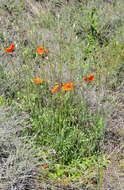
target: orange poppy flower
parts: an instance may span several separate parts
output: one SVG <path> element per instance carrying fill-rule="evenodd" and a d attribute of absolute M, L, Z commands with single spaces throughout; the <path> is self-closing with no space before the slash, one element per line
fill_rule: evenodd
<path fill-rule="evenodd" d="M 41 167 L 45 169 L 50 167 L 46 164 L 47 165 L 44 165 Z"/>
<path fill-rule="evenodd" d="M 10 44 L 10 46 L 9 47 L 4 49 L 5 52 L 13 52 L 15 48 L 15 45 L 14 44 Z"/>
<path fill-rule="evenodd" d="M 75 83 L 73 82 L 68 83 L 64 84 L 61 88 L 62 90 L 67 91 L 73 90 L 73 87 Z"/>
<path fill-rule="evenodd" d="M 57 85 L 51 89 L 52 94 L 53 93 L 56 92 L 61 89 L 61 86 Z"/>
<path fill-rule="evenodd" d="M 15 47 L 15 45 L 14 44 L 10 44 L 9 48 L 14 49 Z"/>
<path fill-rule="evenodd" d="M 32 79 L 32 81 L 36 84 L 41 84 L 44 80 L 40 78 L 37 77 L 37 78 Z"/>
<path fill-rule="evenodd" d="M 95 75 L 91 74 L 91 75 L 84 77 L 83 78 L 84 81 L 89 82 L 93 81 L 95 77 Z"/>
<path fill-rule="evenodd" d="M 37 50 L 36 50 L 39 55 L 47 54 L 48 52 L 49 51 L 43 48 L 45 47 L 42 46 L 37 47 Z"/>

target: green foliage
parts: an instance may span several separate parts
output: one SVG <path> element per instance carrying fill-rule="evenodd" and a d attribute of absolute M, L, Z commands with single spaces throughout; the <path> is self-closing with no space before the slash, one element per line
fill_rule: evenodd
<path fill-rule="evenodd" d="M 104 136 L 105 114 L 106 110 L 103 105 L 110 97 L 108 92 L 113 87 L 111 86 L 120 84 L 123 80 L 119 75 L 123 76 L 123 64 L 124 60 L 123 55 L 123 46 L 122 39 L 124 39 L 122 25 L 123 15 L 120 15 L 119 25 L 117 15 L 121 7 L 116 9 L 114 6 L 110 5 L 113 12 L 110 12 L 103 2 L 100 4 L 95 0 L 83 3 L 80 1 L 69 2 L 56 0 L 44 1 L 40 2 L 42 6 L 32 6 L 33 1 L 28 1 L 29 5 L 23 0 L 19 2 L 11 0 L 11 3 L 6 5 L 7 1 L 2 4 L 3 14 L 10 14 L 5 21 L 5 27 L 1 26 L 0 41 L 3 43 L 0 54 L 1 58 L 0 69 L 0 104 L 4 103 L 6 98 L 10 106 L 15 106 L 17 112 L 24 111 L 29 114 L 31 127 L 23 131 L 22 135 L 27 135 L 34 136 L 34 147 L 37 149 L 44 148 L 45 150 L 50 149 L 54 150 L 56 154 L 48 154 L 45 152 L 46 158 L 46 162 L 50 163 L 50 173 L 47 175 L 54 179 L 60 178 L 65 175 L 70 177 L 71 180 L 81 178 L 83 172 L 89 172 L 86 176 L 88 179 L 91 171 L 100 164 L 100 168 L 104 167 L 106 161 L 99 160 L 102 153 L 101 148 Z M 61 85 L 72 81 L 76 82 L 74 90 L 65 92 L 61 90 L 55 93 L 51 93 L 50 89 L 56 82 Z M 13 38 L 16 45 L 14 53 L 6 54 L 3 49 Z M 39 44 L 48 48 L 48 56 L 41 56 L 36 53 L 36 49 Z M 94 73 L 96 79 L 90 83 L 82 80 L 83 76 Z M 44 80 L 42 84 L 36 84 L 31 81 L 36 77 L 40 77 Z M 31 13 L 35 10 L 35 14 Z M 111 18 L 112 13 L 113 21 Z"/>
<path fill-rule="evenodd" d="M 100 143 L 103 137 L 103 130 L 104 124 L 103 120 L 100 115 L 96 115 L 91 112 L 83 101 L 82 101 L 80 106 L 79 102 L 75 100 L 73 92 L 68 92 L 66 93 L 62 92 L 56 96 L 48 94 L 47 88 L 42 84 L 36 87 L 36 93 L 29 94 L 28 103 L 26 100 L 26 104 L 27 110 L 29 105 L 29 107 L 32 124 L 32 129 L 29 131 L 30 135 L 36 135 L 36 144 L 42 146 L 49 146 L 54 149 L 58 153 L 54 159 L 64 164 L 68 164 L 77 159 L 82 158 L 89 157 L 95 153 L 99 152 L 100 147 Z"/>

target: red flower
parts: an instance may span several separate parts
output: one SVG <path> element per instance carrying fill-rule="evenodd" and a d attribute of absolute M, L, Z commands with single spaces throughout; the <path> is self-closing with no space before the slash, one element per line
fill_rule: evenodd
<path fill-rule="evenodd" d="M 15 48 L 15 45 L 14 44 L 10 44 L 10 46 L 9 47 L 4 49 L 4 50 L 6 53 L 11 52 L 13 52 Z"/>
<path fill-rule="evenodd" d="M 44 47 L 42 46 L 37 47 L 37 50 L 36 50 L 39 55 L 48 54 L 48 50 L 44 49 Z"/>
<path fill-rule="evenodd" d="M 61 87 L 63 89 L 61 90 L 68 91 L 73 90 L 73 86 L 76 84 L 74 82 L 70 82 L 65 84 Z"/>
<path fill-rule="evenodd" d="M 45 169 L 50 167 L 46 164 L 47 165 L 44 165 L 41 167 Z"/>
<path fill-rule="evenodd" d="M 10 44 L 10 47 L 8 48 L 14 49 L 15 47 L 15 45 L 14 44 Z"/>
<path fill-rule="evenodd" d="M 91 74 L 85 77 L 83 77 L 83 80 L 87 82 L 90 82 L 94 80 L 95 76 L 96 75 Z"/>

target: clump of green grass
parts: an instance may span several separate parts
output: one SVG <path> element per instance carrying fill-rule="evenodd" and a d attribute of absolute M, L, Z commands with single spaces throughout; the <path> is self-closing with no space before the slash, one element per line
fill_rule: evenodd
<path fill-rule="evenodd" d="M 35 103 L 31 102 L 31 110 L 30 114 L 33 121 L 32 126 L 32 133 L 36 136 L 36 140 L 37 144 L 44 146 L 50 146 L 56 150 L 57 154 L 56 159 L 64 164 L 68 164 L 75 159 L 81 158 L 92 155 L 95 152 L 99 151 L 100 145 L 100 141 L 103 137 L 102 132 L 104 125 L 104 123 L 101 117 L 92 113 L 87 108 L 84 102 L 82 100 L 81 105 L 73 99 L 74 94 L 69 92 L 65 93 L 64 93 L 54 97 L 49 97 L 47 101 L 49 100 L 49 103 L 43 104 L 43 98 L 41 94 L 36 98 L 34 95 Z"/>

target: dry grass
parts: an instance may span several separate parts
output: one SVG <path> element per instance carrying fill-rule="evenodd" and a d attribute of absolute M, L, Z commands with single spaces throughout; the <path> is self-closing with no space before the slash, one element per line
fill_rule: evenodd
<path fill-rule="evenodd" d="M 30 144 L 29 142 L 29 137 L 21 137 L 20 134 L 24 129 L 25 127 L 29 127 L 29 123 L 27 126 L 27 119 L 25 113 L 23 116 L 23 114 L 19 117 L 18 115 L 12 114 L 12 109 L 8 108 L 1 107 L 0 110 L 0 189 L 3 190 L 10 190 L 17 189 L 21 190 L 26 189 L 35 189 L 36 187 L 35 180 L 33 176 L 35 176 L 37 172 L 36 173 L 36 168 L 39 162 L 37 156 L 36 158 L 36 153 L 32 148 L 32 143 L 30 138 Z"/>
<path fill-rule="evenodd" d="M 0 52 L 0 102 L 8 103 L 11 107 L 15 108 L 15 112 L 24 112 L 24 115 L 18 116 L 18 114 L 7 116 L 5 109 L 1 108 L 0 123 L 2 123 L 0 128 L 1 148 L 1 161 L 0 176 L 2 181 L 0 187 L 6 190 L 14 188 L 18 184 L 20 189 L 26 189 L 25 184 L 25 180 L 31 176 L 35 168 L 35 154 L 31 148 L 30 138 L 21 136 L 28 132 L 30 135 L 34 135 L 36 141 L 42 148 L 40 156 L 45 155 L 46 162 L 50 165 L 50 173 L 44 174 L 55 180 L 64 176 L 59 173 L 66 173 L 67 183 L 78 179 L 77 175 L 82 175 L 84 186 L 88 188 L 100 188 L 102 175 L 97 171 L 104 167 L 104 159 L 99 159 L 99 150 L 106 149 L 111 155 L 112 147 L 118 145 L 111 136 L 115 136 L 115 131 L 121 134 L 123 122 L 122 119 L 123 109 L 119 112 L 119 116 L 117 116 L 120 104 L 117 100 L 123 96 L 123 72 L 124 50 L 123 46 L 124 36 L 123 31 L 124 27 L 123 23 L 124 15 L 123 0 L 100 0 L 68 1 L 50 0 L 44 1 L 26 0 L 10 0 L 9 5 L 7 0 L 3 0 L 0 5 L 0 20 L 1 24 L 0 33 L 0 41 L 2 45 Z M 68 82 L 76 82 L 76 86 L 74 91 L 67 93 L 59 93 L 52 96 L 49 90 L 57 83 L 61 85 Z M 48 56 L 44 57 L 36 55 L 36 47 L 42 45 L 49 51 Z M 43 86 L 38 87 L 31 83 L 31 79 L 36 77 L 40 77 L 44 79 Z M 95 74 L 95 80 L 88 84 L 83 81 L 82 77 L 89 74 Z M 7 54 L 3 51 L 10 43 L 14 43 L 16 48 L 13 53 Z M 57 169 L 58 160 L 62 160 L 66 161 L 71 165 Z M 50 156 L 45 152 L 50 149 L 58 153 Z M 24 117 L 27 111 L 31 125 L 31 127 Z M 107 126 L 102 131 L 101 139 L 99 139 L 100 130 L 103 126 Z M 92 155 L 92 148 L 98 151 Z M 91 137 L 92 143 L 87 143 Z M 114 92 L 120 87 L 121 91 Z M 90 158 L 84 155 L 91 154 Z M 113 119 L 115 113 L 117 120 Z M 84 149 L 82 154 L 80 146 Z M 22 133 L 22 128 L 27 130 Z M 105 148 L 103 142 L 105 137 Z M 91 165 L 95 165 L 94 170 Z M 76 143 L 76 149 L 73 149 Z M 122 100 L 121 106 L 124 104 Z M 47 141 L 47 145 L 43 146 Z M 82 146 L 81 142 L 85 143 Z M 69 158 L 72 162 L 69 163 Z"/>

